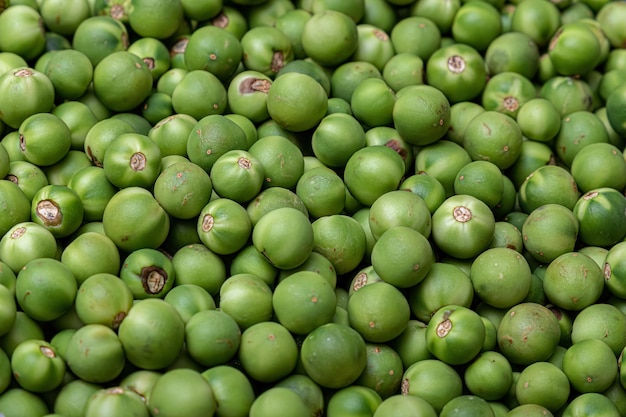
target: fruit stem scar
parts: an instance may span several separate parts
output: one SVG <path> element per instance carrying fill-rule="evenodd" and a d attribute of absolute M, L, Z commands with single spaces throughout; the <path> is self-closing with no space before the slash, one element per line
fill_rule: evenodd
<path fill-rule="evenodd" d="M 436 333 L 438 337 L 443 338 L 447 336 L 451 330 L 453 326 L 451 320 L 448 318 L 446 318 L 436 326 Z"/>
<path fill-rule="evenodd" d="M 272 57 L 272 60 L 270 65 L 270 69 L 271 71 L 276 73 L 280 71 L 284 65 L 284 56 L 282 51 L 275 51 Z"/>
<path fill-rule="evenodd" d="M 202 224 L 202 230 L 205 232 L 210 232 L 212 229 L 214 225 L 214 218 L 211 214 L 207 214 L 203 217 Z"/>
<path fill-rule="evenodd" d="M 140 152 L 137 152 L 131 156 L 129 163 L 130 166 L 133 171 L 142 171 L 146 166 L 146 158 L 144 154 Z"/>
<path fill-rule="evenodd" d="M 47 226 L 57 226 L 62 223 L 63 215 L 58 205 L 54 201 L 45 199 L 47 200 L 42 200 L 37 203 L 36 210 L 37 217 Z"/>
<path fill-rule="evenodd" d="M 164 287 L 168 279 L 168 275 L 166 271 L 161 268 L 154 266 L 150 266 L 148 267 L 144 267 L 141 272 L 141 277 L 142 285 L 147 294 L 158 294 Z"/>
<path fill-rule="evenodd" d="M 56 354 L 54 351 L 54 350 L 47 346 L 40 346 L 40 350 L 44 356 L 48 357 L 49 358 L 56 358 L 57 355 Z"/>
<path fill-rule="evenodd" d="M 456 55 L 452 55 L 454 56 L 449 57 L 447 62 L 449 70 L 454 73 L 460 73 L 464 71 L 466 66 L 465 59 L 464 61 L 463 57 Z"/>
<path fill-rule="evenodd" d="M 458 206 L 453 209 L 453 216 L 456 221 L 463 223 L 470 221 L 472 218 L 472 213 L 470 209 L 464 206 Z"/>

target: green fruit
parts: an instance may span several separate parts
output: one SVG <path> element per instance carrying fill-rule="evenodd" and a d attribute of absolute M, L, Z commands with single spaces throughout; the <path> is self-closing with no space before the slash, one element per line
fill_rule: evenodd
<path fill-rule="evenodd" d="M 147 404 L 152 414 L 167 417 L 165 416 L 189 417 L 203 415 L 214 415 L 218 405 L 214 396 L 210 385 L 206 379 L 199 373 L 190 369 L 175 369 L 166 372 L 158 378 L 150 393 L 150 399 Z"/>
<path fill-rule="evenodd" d="M 82 380 L 93 383 L 102 383 L 109 382 L 121 374 L 125 364 L 124 350 L 116 333 L 108 327 L 100 324 L 90 324 L 82 327 L 75 332 L 68 344 L 65 356 L 69 369 Z"/>

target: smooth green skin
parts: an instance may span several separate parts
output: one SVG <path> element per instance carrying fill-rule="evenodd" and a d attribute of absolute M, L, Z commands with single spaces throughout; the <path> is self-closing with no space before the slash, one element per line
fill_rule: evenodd
<path fill-rule="evenodd" d="M 529 293 L 531 282 L 531 271 L 527 261 L 520 253 L 512 249 L 504 247 L 505 248 L 490 248 L 476 257 L 472 264 L 470 275 L 475 292 L 481 300 L 497 308 L 509 308 L 523 301 Z"/>
<path fill-rule="evenodd" d="M 476 416 L 493 417 L 495 414 L 487 401 L 477 396 L 464 394 L 453 399 L 443 407 L 439 417 L 447 417 L 458 416 L 461 412 L 463 415 Z"/>
<path fill-rule="evenodd" d="M 609 143 L 609 137 L 605 128 L 599 117 L 593 113 L 584 110 L 571 113 L 564 117 L 561 122 L 561 127 L 558 134 L 555 139 L 554 143 L 556 154 L 563 163 L 567 166 L 571 166 L 574 158 L 582 149 L 588 145 L 596 143 Z"/>
<path fill-rule="evenodd" d="M 537 208 L 531 212 L 521 228 L 525 248 L 529 252 L 533 259 L 543 263 L 549 263 L 564 253 L 573 251 L 579 228 L 578 222 L 571 210 L 559 204 L 550 203 Z"/>
<path fill-rule="evenodd" d="M 610 304 L 600 303 L 591 305 L 582 310 L 574 319 L 572 329 L 571 338 L 573 343 L 593 338 L 604 341 L 613 351 L 617 357 L 623 349 L 624 343 L 626 336 L 622 330 L 622 323 L 626 322 L 626 317 L 617 307 Z"/>
<path fill-rule="evenodd" d="M 477 160 L 471 162 L 460 169 L 454 181 L 454 189 L 456 194 L 461 194 L 470 195 L 477 198 L 487 204 L 490 208 L 494 208 L 502 199 L 504 191 L 504 184 L 503 175 L 500 169 L 494 164 L 488 161 Z"/>
<path fill-rule="evenodd" d="M 126 51 L 119 51 L 106 56 L 94 67 L 93 78 L 93 88 L 98 99 L 109 109 L 116 112 L 130 111 L 138 106 L 149 96 L 153 81 L 152 74 L 144 61 L 133 53 Z"/>
<path fill-rule="evenodd" d="M 579 187 L 581 191 L 586 192 L 597 188 L 608 187 L 620 190 L 626 186 L 626 180 L 622 177 L 622 173 L 626 175 L 626 161 L 618 148 L 613 145 L 606 143 L 595 143 L 587 146 L 580 150 L 572 162 L 571 171 L 572 175 Z"/>
<path fill-rule="evenodd" d="M 116 137 L 108 146 L 103 161 L 103 166 L 107 179 L 114 185 L 120 188 L 133 187 L 139 187 L 148 188 L 152 186 L 160 173 L 161 163 L 161 154 L 159 146 L 147 136 L 139 133 L 125 133 Z"/>
<path fill-rule="evenodd" d="M 519 204 L 521 209 L 525 212 L 529 214 L 534 210 L 545 204 L 559 204 L 571 210 L 579 199 L 580 195 L 576 182 L 570 173 L 563 167 L 556 165 L 546 165 L 538 168 L 529 174 L 519 187 Z"/>
<path fill-rule="evenodd" d="M 53 0 L 40 5 L 39 11 L 46 26 L 51 31 L 59 34 L 68 36 L 73 34 L 76 29 L 81 22 L 92 15 L 89 3 L 79 0 L 75 0 L 70 2 L 58 1 Z"/>
<path fill-rule="evenodd" d="M 243 48 L 236 36 L 225 29 L 214 25 L 209 25 L 198 29 L 192 33 L 184 52 L 186 68 L 190 71 L 197 70 L 203 70 L 208 71 L 216 76 L 221 80 L 226 81 L 235 73 L 237 67 L 243 56 Z"/>
<path fill-rule="evenodd" d="M 381 344 L 366 344 L 367 361 L 367 365 L 365 370 L 361 376 L 357 379 L 356 384 L 371 388 L 383 398 L 388 398 L 395 394 L 400 387 L 402 380 L 403 366 L 401 358 L 395 350 L 390 346 Z"/>
<path fill-rule="evenodd" d="M 251 6 L 248 19 L 250 27 L 252 28 L 260 26 L 274 26 L 277 18 L 287 12 L 295 9 L 295 5 L 291 2 L 287 0 L 275 0 L 268 2 L 261 2 L 254 0 L 241 0 L 233 2 Z"/>
<path fill-rule="evenodd" d="M 26 60 L 32 60 L 39 56 L 45 49 L 45 36 L 43 28 L 40 22 L 42 18 L 38 11 L 34 8 L 18 4 L 8 13 L 4 13 L 0 21 L 0 32 L 2 36 L 0 43 L 0 49 L 3 51 L 16 53 Z"/>
<path fill-rule="evenodd" d="M 203 366 L 210 367 L 226 364 L 236 354 L 240 344 L 241 338 L 241 331 L 236 321 L 230 316 L 224 312 L 212 309 L 207 309 L 196 313 L 186 322 L 185 329 L 185 336 L 186 348 L 192 358 Z"/>
<path fill-rule="evenodd" d="M 305 24 L 310 19 L 312 15 L 309 11 L 301 9 L 286 10 L 286 12 L 276 17 L 274 24 L 274 26 L 286 35 L 291 40 L 293 51 L 294 59 L 303 59 L 307 56 L 302 45 L 301 39 Z"/>
<path fill-rule="evenodd" d="M 437 358 L 450 365 L 458 365 L 468 363 L 479 353 L 483 345 L 485 337 L 485 328 L 479 315 L 474 311 L 462 306 L 449 305 L 443 307 L 434 314 L 428 324 L 425 335 L 429 351 Z"/>
<path fill-rule="evenodd" d="M 71 131 L 72 150 L 83 150 L 86 135 L 91 128 L 99 121 L 90 108 L 84 102 L 73 100 L 75 101 L 66 101 L 56 106 L 51 112 L 56 115 L 64 121 Z M 92 64 L 87 59 L 88 65 Z"/>
<path fill-rule="evenodd" d="M 164 298 L 164 300 L 172 305 L 178 312 L 185 323 L 186 323 L 190 320 L 192 316 L 201 311 L 212 310 L 216 308 L 215 302 L 212 296 L 203 288 L 194 284 L 178 284 L 169 291 Z"/>
<path fill-rule="evenodd" d="M 14 293 L 13 291 L 1 284 L 0 289 L 0 298 L 1 302 L 0 317 L 0 335 L 3 335 L 9 332 L 13 326 L 15 322 L 17 313 L 17 308 Z M 0 387 L 2 386 L 0 383 Z"/>
<path fill-rule="evenodd" d="M 382 75 L 387 84 L 393 91 L 397 92 L 403 88 L 412 85 L 419 85 L 424 83 L 424 60 L 418 56 L 408 52 L 402 53 L 397 52 L 394 56 L 387 61 L 382 71 Z"/>
<path fill-rule="evenodd" d="M 279 282 L 292 275 L 298 272 L 305 271 L 315 272 L 325 278 L 328 283 L 336 292 L 338 291 L 337 284 L 337 273 L 333 265 L 327 257 L 317 252 L 312 252 L 308 259 L 303 264 L 296 268 L 288 270 L 283 270 L 279 271 L 279 277 L 278 275 Z M 341 304 L 339 298 L 337 298 L 337 305 Z"/>
<path fill-rule="evenodd" d="M 289 72 L 275 79 L 269 90 L 267 98 L 267 108 L 270 116 L 276 123 L 288 131 L 299 132 L 313 128 L 320 122 L 326 113 L 328 104 L 328 97 L 323 87 L 313 78 L 305 74 L 294 72 Z"/>
<path fill-rule="evenodd" d="M 188 115 L 182 114 L 176 114 L 167 117 L 154 125 L 149 131 L 148 136 L 159 145 L 160 150 L 163 157 L 170 155 L 174 155 L 187 156 L 186 151 L 186 145 L 187 139 L 197 121 L 196 119 Z"/>
<path fill-rule="evenodd" d="M 610 247 L 622 241 L 626 233 L 626 225 L 621 214 L 622 210 L 626 210 L 624 196 L 618 191 L 612 188 L 605 187 L 590 191 L 581 196 L 574 206 L 572 210 L 579 222 L 579 239 L 587 245 L 606 247 Z"/>
<path fill-rule="evenodd" d="M 357 151 L 349 158 L 346 164 L 344 174 L 344 182 L 352 196 L 363 205 L 370 206 L 380 196 L 389 191 L 396 190 L 404 174 L 404 162 L 397 152 L 386 146 L 377 145 L 379 146 L 368 146 Z"/>
<path fill-rule="evenodd" d="M 587 415 L 591 412 L 595 413 L 603 417 L 617 417 L 621 414 L 611 400 L 605 396 L 599 393 L 582 393 L 575 398 L 564 408 L 562 415 L 564 417 L 581 417 Z"/>
<path fill-rule="evenodd" d="M 201 240 L 211 251 L 220 255 L 233 254 L 245 246 L 252 231 L 252 226 L 246 210 L 240 205 L 232 200 L 224 198 L 219 198 L 209 202 L 201 211 L 197 223 L 197 230 Z"/>
<path fill-rule="evenodd" d="M 214 114 L 201 118 L 190 132 L 187 141 L 187 154 L 190 161 L 198 165 L 208 172 L 219 157 L 230 150 L 237 149 L 244 149 L 246 146 L 246 139 L 244 131 L 234 122 L 221 115 Z"/>
<path fill-rule="evenodd" d="M 122 280 L 128 286 L 136 300 L 148 298 L 163 298 L 174 285 L 175 277 L 175 270 L 171 261 L 164 253 L 155 249 L 147 248 L 142 248 L 131 252 L 124 260 L 119 275 Z"/>
<path fill-rule="evenodd" d="M 308 417 L 311 413 L 304 401 L 296 392 L 284 387 L 273 387 L 260 394 L 251 405 L 249 415 L 251 417 L 267 417 L 271 416 L 278 417 Z"/>
<path fill-rule="evenodd" d="M 596 19 L 603 28 L 608 39 L 613 47 L 616 48 L 623 44 L 626 35 L 623 29 L 618 22 L 626 13 L 622 4 L 607 4 L 603 7 L 597 12 Z"/>
<path fill-rule="evenodd" d="M 152 124 L 155 124 L 167 117 L 172 116 L 174 113 L 171 96 L 167 94 L 158 92 L 153 92 L 145 100 L 141 109 L 141 113 L 144 118 Z"/>
<path fill-rule="evenodd" d="M 365 147 L 366 142 L 364 129 L 355 117 L 347 114 L 331 114 L 324 117 L 314 131 L 311 140 L 311 145 L 315 156 L 325 165 L 331 167 L 344 167 L 354 152 Z"/>
<path fill-rule="evenodd" d="M 532 0 L 522 6 L 518 4 L 516 9 L 511 18 L 511 28 L 513 31 L 525 33 L 542 49 L 549 41 L 560 25 L 560 11 L 553 3 L 545 4 L 544 2 L 536 0 Z"/>
<path fill-rule="evenodd" d="M 312 379 L 305 375 L 299 374 L 293 374 L 278 382 L 275 386 L 287 388 L 298 394 L 302 399 L 312 414 L 319 414 L 323 412 L 325 403 L 324 395 L 320 386 L 315 383 Z"/>
<path fill-rule="evenodd" d="M 125 364 L 124 350 L 116 333 L 109 327 L 99 324 L 88 324 L 77 330 L 71 338 L 68 344 L 65 356 L 68 367 L 77 377 L 87 382 L 99 384 L 109 382 L 121 374 Z"/>
<path fill-rule="evenodd" d="M 160 299 L 146 299 L 134 304 L 118 329 L 118 335 L 126 354 L 126 358 L 130 363 L 147 370 L 157 370 L 171 365 L 179 356 L 184 343 L 184 323 L 175 308 L 168 303 Z M 152 322 L 152 326 L 146 327 L 146 322 Z"/>
<path fill-rule="evenodd" d="M 516 189 L 519 189 L 529 175 L 530 175 L 536 170 L 546 165 L 552 165 L 555 161 L 555 156 L 552 149 L 546 144 L 531 140 L 527 140 L 522 142 L 520 151 L 520 155 L 514 164 L 506 170 L 507 177 L 512 181 Z"/>
<path fill-rule="evenodd" d="M 20 387 L 34 393 L 41 393 L 49 391 L 59 386 L 62 382 L 66 369 L 66 365 L 63 359 L 59 356 L 51 345 L 44 340 L 31 339 L 23 342 L 17 345 L 11 356 L 11 367 L 13 375 Z"/>
<path fill-rule="evenodd" d="M 503 220 L 501 220 L 496 222 L 493 238 L 489 248 L 509 248 L 520 253 L 524 250 L 521 232 L 516 226 Z"/>
<path fill-rule="evenodd" d="M 290 207 L 282 207 L 269 212 L 259 219 L 252 231 L 252 241 L 256 249 L 267 257 L 273 265 L 280 269 L 291 269 L 297 267 L 306 261 L 315 246 L 314 235 L 314 228 L 307 217 L 298 210 Z"/>
<path fill-rule="evenodd" d="M 285 64 L 277 74 L 275 78 L 290 72 L 294 72 L 308 75 L 316 80 L 321 85 L 328 96 L 330 96 L 331 88 L 331 84 L 330 80 L 331 74 L 327 68 L 323 67 L 318 63 L 310 59 L 297 59 Z"/>
<path fill-rule="evenodd" d="M 334 70 L 330 78 L 332 97 L 341 98 L 351 103 L 351 97 L 354 91 L 361 81 L 370 78 L 382 78 L 381 72 L 372 64 L 368 62 L 358 61 L 344 62 Z"/>
<path fill-rule="evenodd" d="M 94 394 L 102 388 L 99 385 L 86 382 L 79 379 L 71 381 L 61 387 L 54 401 L 53 407 L 53 411 L 59 415 L 63 415 L 69 417 L 73 417 L 82 416 L 86 404 L 90 396 Z"/>
<path fill-rule="evenodd" d="M 403 394 L 413 395 L 424 399 L 434 408 L 436 412 L 440 412 L 444 405 L 454 398 L 462 394 L 463 382 L 461 377 L 454 368 L 444 362 L 433 359 L 425 359 L 413 363 L 405 369 L 402 379 L 406 382 L 401 390 Z"/>
<path fill-rule="evenodd" d="M 366 345 L 363 339 L 357 331 L 345 325 L 333 323 L 328 323 L 316 329 L 305 338 L 301 348 L 300 358 L 301 364 L 307 375 L 321 386 L 329 388 L 343 388 L 353 383 L 363 371 L 367 362 Z M 338 373 L 339 368 L 342 372 Z"/>
<path fill-rule="evenodd" d="M 236 253 L 230 264 L 230 274 L 234 275 L 242 273 L 248 273 L 256 275 L 269 285 L 273 286 L 279 270 L 261 253 L 252 245 L 248 245 Z"/>
<path fill-rule="evenodd" d="M 114 195 L 109 202 L 104 211 L 102 221 L 105 233 L 110 237 L 119 248 L 128 252 L 145 247 L 156 248 L 162 244 L 167 236 L 170 221 L 165 211 L 157 202 L 149 191 L 139 187 L 127 187 Z"/>
<path fill-rule="evenodd" d="M 22 311 L 17 311 L 14 324 L 8 332 L 0 340 L 0 348 L 10 357 L 17 346 L 24 341 L 32 339 L 39 340 L 44 340 L 45 337 L 41 326 Z"/>
<path fill-rule="evenodd" d="M 337 390 L 330 398 L 326 407 L 326 415 L 329 417 L 340 417 L 338 416 L 352 417 L 371 416 L 383 400 L 376 391 L 368 387 L 360 385 L 351 385 Z"/>
<path fill-rule="evenodd" d="M 479 254 L 487 248 L 492 238 L 495 227 L 495 219 L 492 212 L 486 204 L 474 197 L 467 195 L 457 195 L 448 198 L 442 203 L 432 216 L 432 236 L 436 245 L 448 255 L 462 259 L 469 259 Z"/>
<path fill-rule="evenodd" d="M 16 286 L 16 299 L 22 310 L 32 318 L 39 321 L 50 321 L 60 317 L 72 307 L 77 291 L 77 282 L 69 268 L 56 259 L 40 258 L 29 262 L 19 271 Z M 47 279 L 51 276 L 55 277 L 53 280 Z"/>
<path fill-rule="evenodd" d="M 137 133 L 132 125 L 125 120 L 112 118 L 108 118 L 97 122 L 90 128 L 85 137 L 84 144 L 84 150 L 87 155 L 96 166 L 102 167 L 105 151 L 111 142 L 121 134 L 130 133 Z"/>
<path fill-rule="evenodd" d="M 38 395 L 21 388 L 16 387 L 8 390 L 0 396 L 0 408 L 6 417 L 22 417 L 27 416 L 29 417 L 42 416 L 49 412 L 48 407 L 44 400 Z"/>
<path fill-rule="evenodd" d="M 587 23 L 578 22 L 561 25 L 551 40 L 548 54 L 557 74 L 567 76 L 584 75 L 590 72 L 597 64 L 601 57 L 601 46 L 598 38 Z"/>
<path fill-rule="evenodd" d="M 157 371 L 137 370 L 127 375 L 119 382 L 119 386 L 133 391 L 141 396 L 146 402 L 150 401 L 150 396 L 152 389 L 158 380 L 162 376 L 162 372 Z"/>
<path fill-rule="evenodd" d="M 77 50 L 69 49 L 56 51 L 50 55 L 50 58 L 44 68 L 44 72 L 50 79 L 55 89 L 55 95 L 61 98 L 73 100 L 82 96 L 86 91 L 93 78 L 94 67 L 86 54 Z"/>
<path fill-rule="evenodd" d="M 412 228 L 404 226 L 396 226 L 388 229 L 380 235 L 373 247 L 371 255 L 372 265 L 383 280 L 399 288 L 409 288 L 420 283 L 428 273 L 435 260 L 435 256 L 431 246 L 425 235 Z"/>
<path fill-rule="evenodd" d="M 223 259 L 217 255 L 202 244 L 196 243 L 183 246 L 174 253 L 172 261 L 176 274 L 175 285 L 178 286 L 185 284 L 195 284 L 206 290 L 212 296 L 217 295 L 222 284 L 226 278 L 226 270 Z"/>
<path fill-rule="evenodd" d="M 154 183 L 154 194 L 155 198 L 164 209 L 172 216 L 181 219 L 191 219 L 198 215 L 202 209 L 208 204 L 213 190 L 213 183 L 208 173 L 196 164 L 189 162 L 180 162 L 169 166 L 161 171 Z"/>
<path fill-rule="evenodd" d="M 394 92 L 384 79 L 373 78 L 363 80 L 355 89 L 351 98 L 351 108 L 354 115 L 363 125 L 371 127 L 382 126 L 389 126 L 392 122 L 392 113 L 396 97 Z"/>
<path fill-rule="evenodd" d="M 293 334 L 306 335 L 321 325 L 331 322 L 336 311 L 337 303 L 334 287 L 329 284 L 326 278 L 316 272 L 303 270 L 295 272 L 282 280 L 277 284 L 273 292 L 272 302 L 275 314 L 279 322 Z"/>
<path fill-rule="evenodd" d="M 111 388 L 104 388 L 97 391 L 90 397 L 85 406 L 84 413 L 84 417 L 102 417 L 112 414 L 117 414 L 122 412 L 130 417 L 149 417 L 150 413 L 142 397 L 130 389 L 119 387 L 113 387 Z"/>
<path fill-rule="evenodd" d="M 131 308 L 133 304 L 133 296 L 128 286 L 115 275 L 104 273 L 99 273 L 91 276 L 84 281 L 80 286 L 76 295 L 75 304 L 76 313 L 81 321 L 86 324 L 97 324 L 104 325 L 116 330 Z"/>
<path fill-rule="evenodd" d="M 399 226 L 403 226 L 411 228 L 422 234 L 425 237 L 429 237 L 432 229 L 430 210 L 423 199 L 418 194 L 411 192 L 407 193 L 406 191 L 401 189 L 387 192 L 374 201 L 370 208 L 369 225 L 372 235 L 376 241 L 382 234 L 393 227 Z"/>
<path fill-rule="evenodd" d="M 576 111 L 590 111 L 594 109 L 593 96 L 593 91 L 590 86 L 585 80 L 562 76 L 552 75 L 542 85 L 540 91 L 540 97 L 549 100 L 559 112 L 562 118 Z"/>
<path fill-rule="evenodd" d="M 189 369 L 176 369 L 165 372 L 162 376 L 158 378 L 151 391 L 148 406 L 152 413 L 164 416 L 181 416 L 214 415 L 218 406 L 210 385 L 207 381 L 199 372 Z"/>
<path fill-rule="evenodd" d="M 423 173 L 436 179 L 443 185 L 446 197 L 451 197 L 454 193 L 454 181 L 459 170 L 464 166 L 472 161 L 471 157 L 463 147 L 456 143 L 448 140 L 441 139 L 430 145 L 425 146 L 417 153 L 415 163 L 415 173 L 419 174 Z"/>
<path fill-rule="evenodd" d="M 220 309 L 234 318 L 238 325 L 243 330 L 257 323 L 267 321 L 271 318 L 273 313 L 272 302 L 272 292 L 269 286 L 263 280 L 252 274 L 246 273 L 242 273 L 229 277 L 220 288 L 219 297 L 220 301 L 219 305 Z"/>
<path fill-rule="evenodd" d="M 554 352 L 560 338 L 561 330 L 557 319 L 552 311 L 542 305 L 526 302 L 517 305 L 508 310 L 499 323 L 497 332 L 498 344 L 501 352 L 512 364 L 525 365 L 535 362 L 547 360 Z"/>
<path fill-rule="evenodd" d="M 254 198 L 260 191 L 264 183 L 265 177 L 265 172 L 264 165 L 253 155 L 249 152 L 244 150 L 231 150 L 219 157 L 215 162 L 211 169 L 210 173 L 213 189 L 218 195 L 224 198 L 228 198 L 241 204 L 245 204 Z"/>
<path fill-rule="evenodd" d="M 596 262 L 588 256 L 577 252 L 569 252 L 561 255 L 548 264 L 543 280 L 544 284 L 544 291 L 548 299 L 556 306 L 572 311 L 579 311 L 596 302 L 600 297 L 604 287 L 604 283 L 602 271 Z"/>
<path fill-rule="evenodd" d="M 596 339 L 586 339 L 576 343 L 567 349 L 563 358 L 563 371 L 568 378 L 573 388 L 580 393 L 595 392 L 602 392 L 608 388 L 618 374 L 617 362 L 614 354 L 612 350 L 607 344 L 600 340 Z"/>
<path fill-rule="evenodd" d="M 332 10 L 328 10 L 315 14 L 306 22 L 302 35 L 302 45 L 305 52 L 310 58 L 324 66 L 337 66 L 347 61 L 356 50 L 359 44 L 357 25 L 350 17 L 340 12 Z"/>
<path fill-rule="evenodd" d="M 364 286 L 353 293 L 348 302 L 348 310 L 350 326 L 358 331 L 366 342 L 379 343 L 388 342 L 401 334 L 410 318 L 410 309 L 408 303 L 397 288 L 386 282 L 377 282 Z"/>
<path fill-rule="evenodd" d="M 454 16 L 451 28 L 451 33 L 456 42 L 467 44 L 482 52 L 486 50 L 492 41 L 502 34 L 502 21 L 499 9 L 487 2 L 469 3 L 465 2 Z"/>
<path fill-rule="evenodd" d="M 74 191 L 80 198 L 83 208 L 83 219 L 86 221 L 101 221 L 102 219 L 105 207 L 118 190 L 107 178 L 105 172 L 101 167 L 95 166 L 90 166 L 80 170 L 73 175 L 67 184 L 67 187 Z"/>
<path fill-rule="evenodd" d="M 420 16 L 430 19 L 436 24 L 442 34 L 449 34 L 455 14 L 461 6 L 461 0 L 454 0 L 444 3 L 433 0 L 420 1 L 422 2 L 412 4 L 409 9 L 411 15 Z"/>
<path fill-rule="evenodd" d="M 444 138 L 462 146 L 463 144 L 463 138 L 465 130 L 470 121 L 479 114 L 485 111 L 485 108 L 474 102 L 463 101 L 453 104 L 450 108 L 450 122 L 448 130 Z"/>
<path fill-rule="evenodd" d="M 228 365 L 219 365 L 208 369 L 201 374 L 208 382 L 210 386 L 217 403 L 217 407 L 216 412 L 218 416 L 229 417 L 246 417 L 255 398 L 255 395 L 250 381 L 243 372 L 238 369 Z"/>
<path fill-rule="evenodd" d="M 423 146 L 431 144 L 442 138 L 448 130 L 450 123 L 450 99 L 439 89 L 429 85 L 413 85 L 405 88 L 398 92 L 397 97 L 392 113 L 392 117 L 395 128 L 403 139 L 412 145 Z"/>
<path fill-rule="evenodd" d="M 220 115 L 225 112 L 227 101 L 227 93 L 226 88 L 214 74 L 203 70 L 194 70 L 188 72 L 181 81 L 177 84 L 172 93 L 172 107 L 176 113 L 188 114 L 198 120 L 210 115 Z"/>
<path fill-rule="evenodd" d="M 79 285 L 92 275 L 99 273 L 106 273 L 117 275 L 121 264 L 119 251 L 112 240 L 105 235 L 94 232 L 87 232 L 76 237 L 64 248 L 61 254 L 61 262 L 71 270 Z"/>
<path fill-rule="evenodd" d="M 267 108 L 267 95 L 272 83 L 272 79 L 261 72 L 250 70 L 244 70 L 233 77 L 228 86 L 227 94 L 229 107 L 233 112 L 247 117 L 252 121 L 256 123 L 261 123 L 269 118 L 269 114 Z"/>
<path fill-rule="evenodd" d="M 407 417 L 413 415 L 418 415 L 428 417 L 435 417 L 437 414 L 432 406 L 424 399 L 416 396 L 396 394 L 385 399 L 376 409 L 376 410 L 372 416 L 379 417 L 390 415 Z"/>
<path fill-rule="evenodd" d="M 26 67 L 18 67 L 6 72 L 0 78 L 0 91 L 11 91 L 11 100 L 0 100 L 0 112 L 2 116 L 0 120 L 8 126 L 17 129 L 28 118 L 37 113 L 50 111 L 52 109 L 54 100 L 54 88 L 52 82 L 42 72 Z M 16 100 L 20 103 L 20 106 L 15 106 Z"/>
<path fill-rule="evenodd" d="M 399 186 L 399 190 L 408 190 L 422 198 L 428 208 L 431 216 L 446 198 L 445 190 L 440 181 L 435 178 L 425 174 L 415 174 L 406 178 Z"/>
<path fill-rule="evenodd" d="M 451 104 L 470 100 L 479 96 L 487 82 L 487 76 L 484 59 L 477 50 L 468 45 L 457 43 L 436 50 L 426 62 L 426 72 L 428 76 L 429 85 L 438 89 L 445 94 Z"/>
<path fill-rule="evenodd" d="M 566 404 L 570 393 L 570 384 L 567 377 L 560 368 L 549 362 L 537 362 L 527 366 L 523 369 L 515 386 L 515 394 L 520 404 L 535 404 L 547 408 L 549 411 L 554 413 Z"/>
<path fill-rule="evenodd" d="M 324 166 L 309 169 L 302 174 L 296 185 L 296 193 L 306 207 L 309 214 L 315 218 L 319 218 L 327 215 L 340 214 L 345 207 L 346 191 L 342 178 L 334 171 Z"/>
<path fill-rule="evenodd" d="M 468 276 L 462 270 L 455 266 L 450 264 L 440 262 L 432 263 L 431 268 L 422 281 L 417 285 L 409 290 L 408 300 L 413 314 L 424 323 L 428 323 L 435 312 L 442 307 L 451 304 L 464 306 L 470 308 L 474 295 L 472 284 Z"/>
<path fill-rule="evenodd" d="M 524 33 L 520 32 L 504 32 L 492 41 L 487 48 L 485 52 L 485 63 L 490 74 L 497 74 L 503 72 L 510 71 L 518 73 L 529 79 L 533 78 L 537 71 L 539 63 L 539 49 L 531 37 Z"/>
<path fill-rule="evenodd" d="M 30 220 L 30 200 L 20 188 L 20 187 L 11 181 L 7 180 L 0 180 L 0 213 L 2 213 L 0 224 L 0 234 L 5 235 L 14 225 Z"/>
<path fill-rule="evenodd" d="M 560 130 L 561 118 L 559 112 L 551 102 L 544 98 L 533 98 L 522 105 L 517 112 L 516 120 L 524 136 L 535 141 L 548 142 L 558 134 Z"/>
<path fill-rule="evenodd" d="M 241 341 L 237 356 L 245 372 L 254 380 L 264 383 L 276 382 L 290 374 L 296 366 L 298 358 L 298 351 L 295 340 L 291 334 L 285 327 L 278 323 L 270 321 L 256 323 L 245 329 L 241 335 Z"/>
<path fill-rule="evenodd" d="M 396 23 L 390 33 L 391 41 L 395 50 L 396 54 L 402 54 L 409 53 L 415 55 L 425 61 L 440 47 L 441 41 L 441 34 L 439 29 L 433 21 L 428 18 L 420 16 L 408 16 Z"/>
<path fill-rule="evenodd" d="M 501 353 L 494 351 L 487 351 L 482 353 L 473 361 L 468 366 L 465 370 L 463 376 L 463 380 L 471 393 L 488 401 L 494 401 L 500 399 L 509 392 L 513 379 L 513 373 L 511 365 L 505 357 Z"/>
<path fill-rule="evenodd" d="M 376 26 L 363 23 L 357 25 L 358 42 L 357 47 L 352 56 L 351 59 L 355 61 L 360 61 L 372 63 L 381 72 L 385 65 L 395 54 L 395 50 L 392 42 L 388 34 Z"/>
<path fill-rule="evenodd" d="M 8 289 L 14 297 L 15 292 L 16 276 L 14 272 L 5 263 L 0 261 L 0 284 Z"/>
<path fill-rule="evenodd" d="M 315 220 L 312 224 L 314 240 L 314 245 L 313 250 L 320 253 L 329 259 L 332 264 L 339 275 L 344 274 L 353 270 L 359 265 L 365 254 L 366 246 L 366 236 L 360 224 L 354 219 L 346 215 L 330 215 Z"/>
<path fill-rule="evenodd" d="M 521 151 L 522 135 L 521 130 L 515 119 L 502 113 L 495 111 L 486 111 L 481 113 L 469 122 L 464 133 L 463 142 L 463 146 L 473 160 L 485 160 L 491 162 L 503 170 L 512 166 L 519 157 Z"/>
<path fill-rule="evenodd" d="M 74 174 L 83 169 L 92 166 L 91 162 L 86 154 L 81 150 L 71 150 L 58 162 L 45 168 L 45 174 L 48 180 L 49 184 L 60 185 L 66 186 Z"/>
<path fill-rule="evenodd" d="M 92 16 L 82 21 L 75 30 L 72 42 L 72 48 L 86 54 L 94 66 L 111 53 L 124 50 L 128 47 L 128 32 L 124 24 L 109 16 Z"/>
<path fill-rule="evenodd" d="M 25 119 L 19 126 L 20 142 L 20 149 L 24 156 L 25 160 L 39 166 L 47 166 L 52 165 L 60 161 L 67 153 L 70 149 L 71 145 L 71 132 L 68 126 L 57 116 L 51 113 L 37 113 Z"/>

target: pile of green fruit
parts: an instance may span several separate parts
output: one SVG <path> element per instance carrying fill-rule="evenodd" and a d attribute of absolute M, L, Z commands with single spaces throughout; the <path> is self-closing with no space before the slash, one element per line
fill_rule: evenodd
<path fill-rule="evenodd" d="M 621 367 L 626 336 L 626 1 L 582 0 L 11 0 L 0 2 L 0 417 L 445 417 L 626 416 L 626 369 Z"/>

